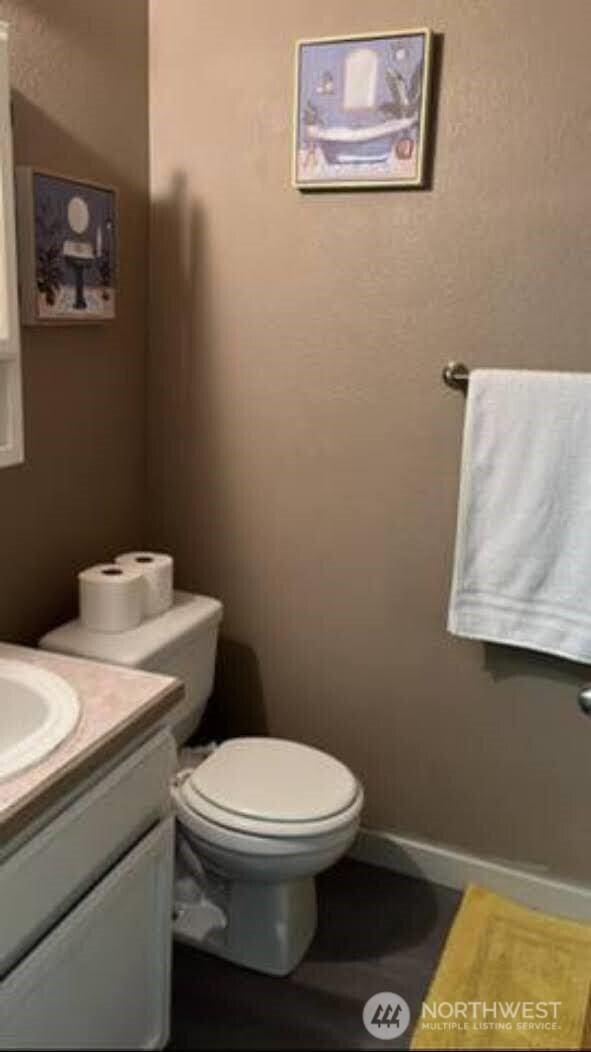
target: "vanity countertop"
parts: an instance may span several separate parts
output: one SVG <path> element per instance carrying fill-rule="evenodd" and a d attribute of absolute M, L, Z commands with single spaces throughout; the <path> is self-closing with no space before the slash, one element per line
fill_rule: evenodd
<path fill-rule="evenodd" d="M 0 657 L 19 660 L 56 673 L 69 683 L 77 692 L 81 705 L 81 715 L 73 732 L 53 751 L 40 762 L 0 783 L 0 841 L 13 834 L 80 779 L 107 759 L 134 736 L 154 724 L 181 698 L 184 688 L 180 681 L 168 676 L 131 669 L 9 644 L 0 644 Z"/>

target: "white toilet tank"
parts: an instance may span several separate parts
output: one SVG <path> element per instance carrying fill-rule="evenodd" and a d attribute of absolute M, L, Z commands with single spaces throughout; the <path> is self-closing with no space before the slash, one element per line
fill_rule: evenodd
<path fill-rule="evenodd" d="M 199 724 L 213 685 L 218 632 L 223 612 L 222 604 L 217 599 L 176 591 L 172 608 L 160 615 L 149 619 L 136 628 L 120 632 L 97 632 L 85 628 L 79 620 L 71 621 L 47 633 L 38 643 L 42 649 L 124 666 L 162 673 L 178 677 L 185 683 L 185 696 L 169 713 L 168 720 L 178 744 L 182 744 L 193 732 Z"/>

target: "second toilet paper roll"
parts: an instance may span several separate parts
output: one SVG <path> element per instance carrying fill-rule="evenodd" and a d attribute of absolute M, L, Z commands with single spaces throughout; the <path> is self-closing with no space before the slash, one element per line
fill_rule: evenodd
<path fill-rule="evenodd" d="M 118 632 L 137 627 L 141 623 L 143 611 L 143 591 L 144 587 L 142 571 L 136 568 L 106 563 L 94 566 L 84 570 L 78 575 L 80 619 L 84 626 L 90 630 L 104 632 Z"/>
<path fill-rule="evenodd" d="M 127 569 L 132 568 L 139 569 L 143 576 L 143 616 L 148 618 L 156 616 L 166 611 L 173 605 L 173 559 L 169 554 L 146 551 L 138 551 L 124 553 L 116 557 L 115 563 Z"/>

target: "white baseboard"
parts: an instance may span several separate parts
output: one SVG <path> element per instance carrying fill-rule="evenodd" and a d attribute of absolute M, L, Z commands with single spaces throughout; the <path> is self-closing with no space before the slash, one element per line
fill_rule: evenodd
<path fill-rule="evenodd" d="M 532 869 L 520 868 L 498 861 L 469 854 L 449 847 L 380 830 L 362 829 L 349 853 L 356 860 L 384 867 L 406 875 L 462 891 L 471 882 L 514 899 L 525 905 L 576 920 L 591 922 L 591 886 L 566 881 Z"/>

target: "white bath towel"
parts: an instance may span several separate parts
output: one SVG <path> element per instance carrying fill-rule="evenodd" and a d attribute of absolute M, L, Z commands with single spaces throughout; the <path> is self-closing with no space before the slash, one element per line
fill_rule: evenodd
<path fill-rule="evenodd" d="M 470 374 L 464 433 L 455 559 L 447 629 L 457 635 L 540 650 L 583 662 L 591 662 L 591 375 L 526 371 L 476 370 Z"/>

